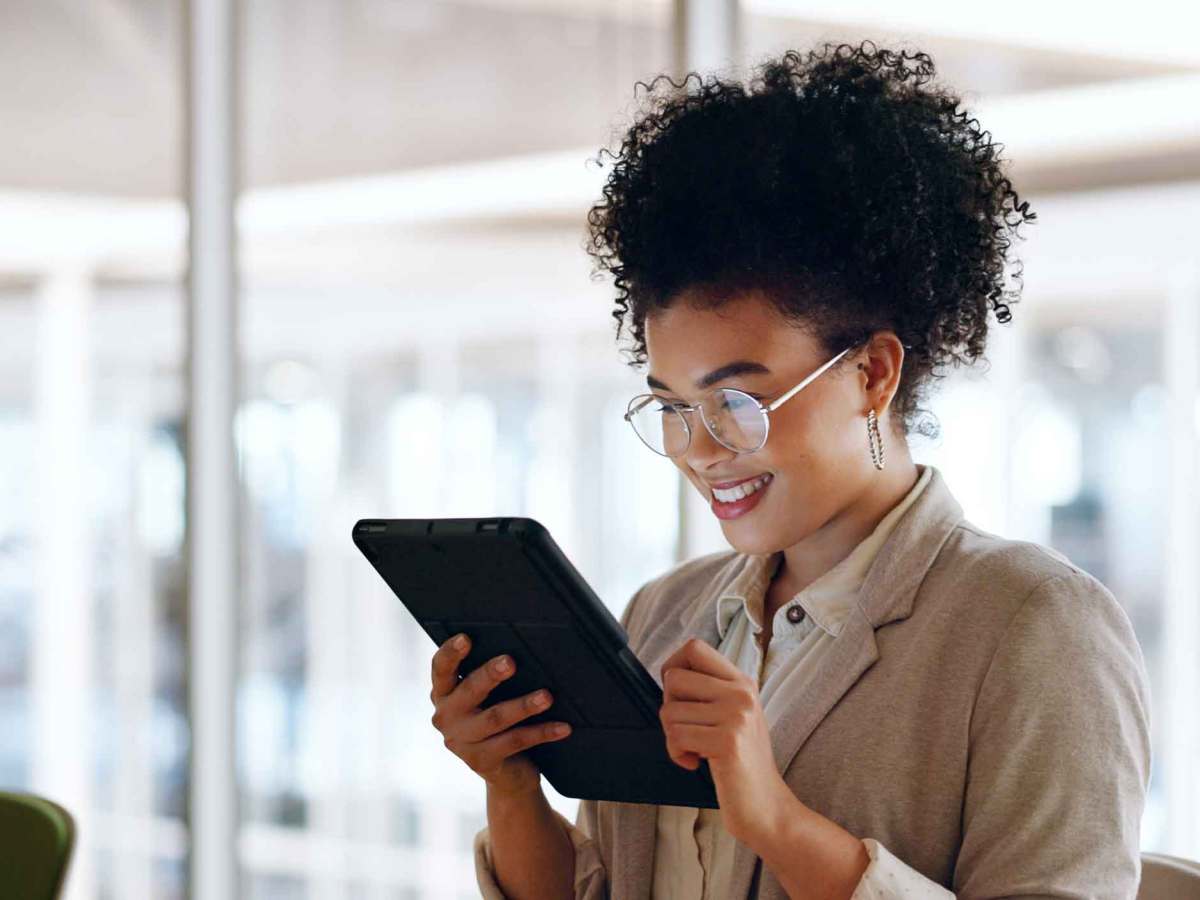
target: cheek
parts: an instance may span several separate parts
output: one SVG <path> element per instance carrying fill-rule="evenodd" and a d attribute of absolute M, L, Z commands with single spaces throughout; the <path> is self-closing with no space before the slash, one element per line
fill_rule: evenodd
<path fill-rule="evenodd" d="M 770 451 L 773 462 L 784 468 L 802 465 L 821 455 L 822 448 L 827 444 L 827 423 L 803 407 L 792 411 L 784 407 L 773 414 L 767 445 L 764 449 Z"/>
<path fill-rule="evenodd" d="M 846 464 L 857 447 L 851 423 L 835 419 L 822 408 L 814 410 L 801 409 L 773 424 L 766 449 L 770 451 L 769 467 L 812 475 L 839 469 Z M 865 449 L 866 433 L 864 423 L 862 438 Z"/>
<path fill-rule="evenodd" d="M 844 451 L 850 431 L 845 413 L 845 400 L 835 391 L 826 391 L 823 395 L 812 397 L 809 403 L 797 404 L 796 408 L 781 407 L 772 414 L 772 434 L 778 431 L 784 439 L 781 443 L 803 451 L 806 456 L 823 456 L 832 452 L 837 455 Z"/>

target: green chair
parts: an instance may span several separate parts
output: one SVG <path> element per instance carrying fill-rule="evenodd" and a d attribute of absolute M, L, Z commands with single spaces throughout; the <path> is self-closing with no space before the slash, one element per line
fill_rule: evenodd
<path fill-rule="evenodd" d="M 42 797 L 24 793 L 0 792 L 0 871 L 3 875 L 3 896 L 21 900 L 55 900 L 60 894 L 75 841 L 75 827 L 73 818 L 64 808 Z"/>

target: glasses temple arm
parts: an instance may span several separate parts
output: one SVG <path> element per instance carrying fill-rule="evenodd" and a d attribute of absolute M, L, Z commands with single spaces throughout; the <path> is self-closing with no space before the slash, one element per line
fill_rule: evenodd
<path fill-rule="evenodd" d="M 853 347 L 847 347 L 808 376 L 802 381 L 766 407 L 767 411 L 772 411 L 797 393 L 839 360 L 850 351 Z"/>

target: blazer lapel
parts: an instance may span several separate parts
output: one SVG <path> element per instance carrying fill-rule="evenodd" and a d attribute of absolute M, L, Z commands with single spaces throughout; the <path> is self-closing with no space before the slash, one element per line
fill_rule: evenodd
<path fill-rule="evenodd" d="M 785 703 L 771 731 L 772 749 L 777 769 L 790 785 L 787 772 L 806 740 L 839 700 L 879 658 L 875 628 L 910 616 L 918 587 L 957 523 L 962 519 L 962 509 L 948 489 L 939 471 L 935 467 L 929 483 L 909 508 L 880 549 L 865 578 L 856 607 L 807 685 L 800 685 L 785 698 L 775 697 Z M 614 804 L 614 836 L 629 856 L 614 856 L 611 878 L 615 897 L 647 900 L 651 889 L 657 806 L 649 804 Z M 698 637 L 716 647 L 719 643 L 714 605 L 717 596 L 739 571 L 745 557 L 737 556 L 679 616 L 677 627 L 652 629 L 638 655 L 661 688 L 661 666 L 669 656 L 690 637 Z M 733 858 L 729 897 L 747 897 L 759 858 L 739 841 Z"/>
<path fill-rule="evenodd" d="M 785 697 L 776 694 L 773 701 L 786 703 L 772 727 L 772 746 L 778 771 L 796 793 L 799 789 L 788 774 L 801 747 L 832 708 L 880 657 L 874 631 L 882 625 L 909 617 L 918 588 L 956 524 L 962 519 L 962 510 L 935 467 L 929 483 L 898 522 L 873 561 L 858 595 L 858 604 L 807 685 L 799 685 Z M 739 842 L 732 865 L 731 896 L 746 897 L 759 857 Z M 760 889 L 759 898 L 774 900 L 784 896 Z"/>
<path fill-rule="evenodd" d="M 772 744 L 778 771 L 784 775 L 801 747 L 829 711 L 879 657 L 874 631 L 880 626 L 911 616 L 916 590 L 957 523 L 962 519 L 962 509 L 948 490 L 939 472 L 935 468 L 927 485 L 898 522 L 878 552 L 865 577 L 856 606 L 836 638 L 829 638 L 831 645 L 809 684 L 799 686 L 771 702 L 784 704 L 772 728 Z"/>

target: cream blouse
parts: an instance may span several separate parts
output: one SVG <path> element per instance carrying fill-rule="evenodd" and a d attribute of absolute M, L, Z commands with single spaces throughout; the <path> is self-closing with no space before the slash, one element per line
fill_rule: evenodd
<path fill-rule="evenodd" d="M 920 467 L 921 475 L 911 490 L 844 559 L 801 591 L 777 611 L 772 622 L 772 636 L 765 659 L 753 634 L 761 630 L 766 591 L 783 557 L 782 552 L 751 558 L 756 561 L 719 597 L 715 609 L 720 637 L 719 651 L 759 683 L 760 701 L 769 726 L 774 726 L 776 709 L 772 699 L 780 688 L 804 676 L 804 669 L 817 665 L 841 629 L 876 554 L 900 518 L 931 479 L 931 467 Z M 658 806 L 651 900 L 725 900 L 736 841 L 723 827 L 720 810 L 666 805 Z M 862 839 L 871 860 L 850 900 L 883 900 L 888 897 L 915 900 L 944 900 L 955 895 L 901 861 L 868 835 Z M 602 860 L 592 839 L 562 816 L 576 849 L 575 886 L 577 897 L 595 877 L 604 877 Z M 475 836 L 474 855 L 477 880 L 484 900 L 505 900 L 492 871 L 487 827 Z M 798 605 L 804 617 L 792 612 L 792 622 L 787 612 Z"/>

